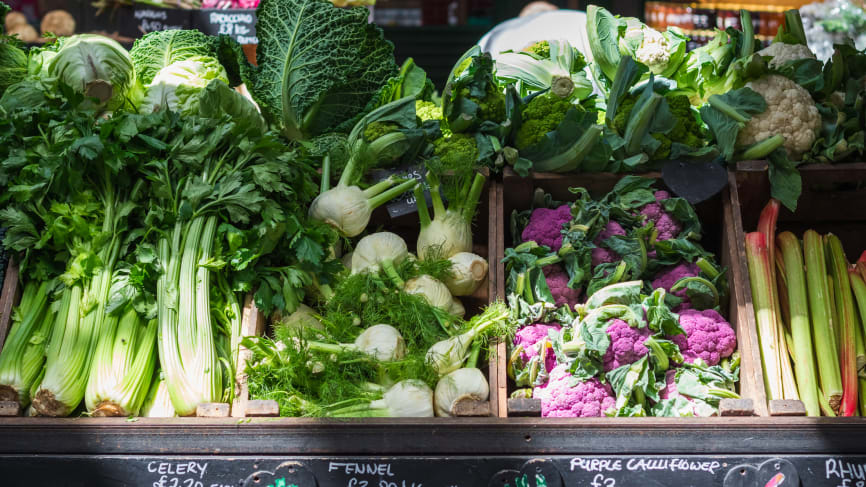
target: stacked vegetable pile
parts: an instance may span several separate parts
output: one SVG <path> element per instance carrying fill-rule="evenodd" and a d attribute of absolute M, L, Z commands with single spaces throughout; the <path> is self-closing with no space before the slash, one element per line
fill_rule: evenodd
<path fill-rule="evenodd" d="M 865 54 L 849 44 L 836 45 L 833 57 L 825 65 L 808 48 L 799 13 L 795 9 L 786 13 L 786 22 L 770 46 L 758 51 L 749 12 L 741 12 L 741 29 L 718 30 L 710 44 L 686 53 L 687 37 L 674 27 L 660 33 L 634 18 L 620 18 L 592 4 L 587 9 L 587 29 L 593 62 L 587 65 L 583 55 L 563 41 L 545 41 L 528 46 L 522 51 L 499 54 L 493 67 L 494 93 L 475 76 L 473 96 L 485 95 L 480 103 L 461 104 L 464 91 L 443 100 L 449 123 L 458 128 L 468 124 L 484 132 L 500 135 L 502 157 L 483 160 L 494 167 L 507 162 L 522 176 L 531 171 L 638 172 L 658 169 L 665 160 L 733 162 L 754 159 L 769 159 L 773 195 L 793 210 L 802 188 L 796 166 L 809 162 L 839 162 L 863 158 L 866 122 L 861 109 L 866 88 Z"/>
<path fill-rule="evenodd" d="M 719 312 L 726 307 L 727 281 L 711 255 L 700 246 L 701 226 L 691 204 L 654 188 L 654 179 L 626 176 L 601 200 L 593 200 L 585 188 L 571 188 L 577 199 L 571 203 L 558 203 L 548 196 L 536 201 L 534 209 L 512 214 L 512 230 L 516 246 L 505 251 L 509 303 L 520 321 L 509 355 L 508 374 L 518 388 L 512 396 L 541 398 L 543 416 L 583 417 L 588 416 L 706 416 L 716 414 L 721 398 L 738 398 L 734 388 L 738 379 L 739 363 L 734 330 Z"/>
<path fill-rule="evenodd" d="M 92 415 L 193 415 L 200 403 L 233 401 L 237 371 L 246 369 L 253 398 L 277 398 L 283 414 L 315 416 L 449 415 L 460 398 L 487 400 L 487 380 L 477 367 L 487 336 L 507 333 L 508 309 L 496 303 L 466 321 L 459 297 L 472 295 L 487 278 L 488 262 L 473 252 L 472 223 L 485 183 L 477 158 L 461 157 L 442 147 L 476 136 L 492 147 L 498 136 L 476 127 L 450 130 L 441 116 L 423 122 L 416 114 L 432 107 L 433 85 L 410 60 L 400 69 L 381 30 L 367 22 L 367 9 L 338 9 L 325 0 L 265 0 L 258 10 L 259 64 L 251 67 L 234 41 L 193 31 L 154 32 L 138 40 L 130 53 L 110 39 L 89 35 L 61 38 L 45 47 L 26 50 L 13 36 L 0 38 L 0 162 L 0 227 L 8 228 L 2 243 L 18 260 L 24 292 L 0 358 L 0 398 L 16 400 L 34 415 L 65 416 L 83 408 Z M 434 212 L 420 205 L 415 258 L 402 238 L 389 232 L 366 233 L 374 209 L 411 190 L 421 202 L 429 186 Z M 242 304 L 249 293 L 258 309 L 275 318 L 274 338 L 242 337 Z M 429 168 L 425 186 L 397 175 L 376 181 L 369 171 L 412 163 Z M 468 59 L 467 78 L 490 58 L 479 55 Z M 239 362 L 242 342 L 255 353 L 252 364 Z M 231 88 L 244 82 L 255 103 Z M 460 105 L 467 110 L 473 95 L 466 95 Z M 315 26 L 330 25 L 325 35 Z"/>
<path fill-rule="evenodd" d="M 768 399 L 798 399 L 802 401 L 809 416 L 852 416 L 866 414 L 866 375 L 863 371 L 866 358 L 864 343 L 866 320 L 866 251 L 854 265 L 848 261 L 839 238 L 832 234 L 821 235 L 813 230 L 806 231 L 801 240 L 791 232 L 775 233 L 780 204 L 772 198 L 759 216 L 758 231 L 746 234 L 746 246 L 757 328 L 760 344 L 765 386 Z"/>

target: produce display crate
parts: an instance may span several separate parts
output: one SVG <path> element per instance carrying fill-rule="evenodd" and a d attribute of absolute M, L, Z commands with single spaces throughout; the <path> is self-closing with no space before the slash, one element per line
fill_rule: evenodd
<path fill-rule="evenodd" d="M 799 166 L 799 170 L 802 177 L 803 190 L 798 202 L 796 212 L 791 212 L 782 206 L 778 220 L 778 232 L 791 231 L 800 238 L 807 229 L 812 229 L 822 234 L 833 233 L 839 237 L 849 260 L 855 260 L 866 247 L 866 162 L 829 165 L 818 164 Z M 755 231 L 760 213 L 770 197 L 769 179 L 766 161 L 744 161 L 737 164 L 736 173 L 730 174 L 730 190 L 736 235 L 736 257 L 734 261 L 743 277 L 739 281 L 746 306 L 741 318 L 757 337 L 757 327 L 751 298 L 752 294 L 745 249 L 745 233 Z M 800 401 L 771 400 L 761 411 L 770 416 L 805 415 L 805 408 Z M 763 391 L 763 374 L 759 368 L 760 379 L 758 383 Z"/>
<path fill-rule="evenodd" d="M 495 199 L 501 195 L 496 181 L 488 181 L 480 200 L 473 230 L 473 252 L 489 260 L 488 278 L 472 296 L 461 298 L 469 317 L 477 313 L 496 296 L 496 243 L 501 241 L 496 212 L 490 209 L 501 207 L 501 203 Z M 280 416 L 277 401 L 250 399 L 244 367 L 239 367 L 236 377 L 237 395 L 232 404 L 216 403 L 199 405 L 197 416 L 213 418 L 224 417 L 269 417 Z M 504 344 L 491 342 L 487 368 L 490 391 L 489 401 L 461 400 L 455 407 L 456 415 L 469 417 L 504 416 L 504 397 L 505 387 L 504 372 L 500 376 L 499 359 L 504 353 Z M 20 288 L 18 268 L 14 258 L 10 258 L 0 297 L 0 351 L 9 332 L 13 309 L 20 299 Z M 368 230 L 381 229 L 401 235 L 413 249 L 421 225 L 416 212 L 393 218 L 389 217 L 385 206 L 374 211 Z M 251 296 L 246 296 L 242 319 L 242 333 L 246 336 L 260 336 L 266 331 L 267 319 L 256 307 Z M 17 402 L 0 401 L 0 416 L 17 416 L 24 413 Z M 244 363 L 251 353 L 242 347 L 239 362 Z"/>
<path fill-rule="evenodd" d="M 740 234 L 735 229 L 735 216 L 729 189 L 725 188 L 720 194 L 695 206 L 703 231 L 702 245 L 709 251 L 715 254 L 722 267 L 727 268 L 730 298 L 727 318 L 736 332 L 741 360 L 739 391 L 741 400 L 723 400 L 719 414 L 735 416 L 767 415 L 756 330 L 748 318 L 751 309 L 748 292 L 739 284 L 749 278 L 737 255 L 737 239 Z M 509 222 L 512 212 L 530 208 L 535 189 L 539 188 L 561 201 L 573 201 L 575 196 L 568 191 L 572 187 L 585 187 L 595 199 L 609 192 L 624 175 L 607 173 L 566 174 L 546 173 L 533 173 L 524 179 L 506 167 L 500 187 L 504 197 L 499 216 L 503 238 L 498 249 L 498 293 L 505 296 L 506 278 L 505 266 L 501 262 L 504 257 L 504 248 L 514 246 Z M 540 401 L 533 399 L 507 399 L 507 416 L 540 416 Z M 499 362 L 500 375 L 506 376 L 506 355 L 502 352 Z M 646 173 L 646 177 L 661 178 L 660 173 Z M 660 178 L 657 187 L 666 189 Z M 610 419 L 614 422 L 620 419 Z"/>

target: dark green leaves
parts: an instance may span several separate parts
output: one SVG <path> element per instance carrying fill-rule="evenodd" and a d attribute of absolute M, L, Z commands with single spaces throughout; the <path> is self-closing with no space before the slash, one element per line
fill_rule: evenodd
<path fill-rule="evenodd" d="M 337 8 L 326 0 L 264 0 L 258 8 L 257 34 L 259 39 L 258 66 L 249 70 L 245 81 L 267 120 L 280 128 L 287 137 L 294 140 L 306 140 L 335 128 L 362 113 L 370 100 L 385 82 L 397 73 L 392 44 L 384 39 L 381 29 L 367 21 L 368 11 L 363 8 Z"/>
<path fill-rule="evenodd" d="M 722 154 L 727 161 L 733 161 L 737 137 L 740 131 L 753 115 L 764 112 L 767 108 L 766 102 L 761 95 L 748 88 L 742 88 L 720 95 L 712 95 L 709 100 L 709 104 L 701 107 L 700 112 L 702 119 L 708 126 Z"/>

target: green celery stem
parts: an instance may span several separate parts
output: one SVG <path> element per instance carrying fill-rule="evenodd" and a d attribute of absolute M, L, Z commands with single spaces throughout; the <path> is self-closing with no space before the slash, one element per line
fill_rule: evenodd
<path fill-rule="evenodd" d="M 859 405 L 858 386 L 856 363 L 856 337 L 855 328 L 857 319 L 847 270 L 848 264 L 840 240 L 834 234 L 826 234 L 825 240 L 829 253 L 836 306 L 840 325 L 838 331 L 840 351 L 840 360 L 843 388 L 842 404 L 840 414 L 844 416 L 852 416 L 857 414 Z"/>
<path fill-rule="evenodd" d="M 776 134 L 752 145 L 745 149 L 741 157 L 744 160 L 758 160 L 766 158 L 769 154 L 773 152 L 784 144 L 785 140 L 784 135 Z"/>
<path fill-rule="evenodd" d="M 783 345 L 783 338 L 779 336 L 778 319 L 774 306 L 771 286 L 775 285 L 772 279 L 770 270 L 769 255 L 764 234 L 756 232 L 746 234 L 746 250 L 752 294 L 764 375 L 765 388 L 769 400 L 783 399 L 782 375 L 779 349 Z"/>

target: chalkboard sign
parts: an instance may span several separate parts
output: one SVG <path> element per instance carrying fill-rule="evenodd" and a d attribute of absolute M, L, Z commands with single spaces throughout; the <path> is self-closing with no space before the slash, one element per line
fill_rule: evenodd
<path fill-rule="evenodd" d="M 191 11 L 184 9 L 169 9 L 136 4 L 134 8 L 133 17 L 135 24 L 136 30 L 139 35 L 156 31 L 189 29 L 191 26 Z"/>
<path fill-rule="evenodd" d="M 410 164 L 391 170 L 376 170 L 371 173 L 372 179 L 378 182 L 393 176 L 403 179 L 411 178 L 423 183 L 425 170 L 423 164 Z M 417 212 L 415 195 L 410 191 L 395 198 L 385 205 L 390 217 L 393 218 Z M 428 207 L 433 203 L 428 189 L 425 185 L 425 191 L 426 203 Z"/>
<path fill-rule="evenodd" d="M 259 44 L 256 35 L 256 11 L 252 9 L 202 9 L 194 11 L 193 24 L 195 28 L 209 35 L 228 35 L 243 45 L 250 45 Z"/>
<path fill-rule="evenodd" d="M 287 458 L 247 456 L 239 457 L 191 457 L 14 455 L 0 457 L 0 470 L 4 487 L 51 485 L 91 487 L 292 487 L 563 487 L 567 486 L 608 487 L 638 486 L 719 487 L 866 487 L 866 456 L 795 455 L 784 458 L 736 455 L 730 456 L 561 456 L 530 458 L 518 456 L 473 457 L 309 457 Z"/>

